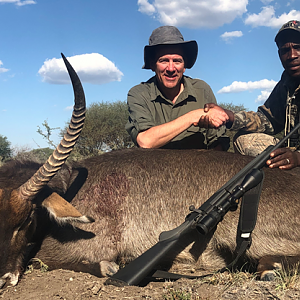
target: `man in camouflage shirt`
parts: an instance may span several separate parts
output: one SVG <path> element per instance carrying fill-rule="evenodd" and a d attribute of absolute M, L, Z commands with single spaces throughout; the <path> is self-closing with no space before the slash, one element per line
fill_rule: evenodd
<path fill-rule="evenodd" d="M 269 97 L 263 105 L 259 107 L 257 112 L 249 112 L 243 111 L 235 113 L 225 109 L 230 119 L 226 125 L 230 130 L 239 130 L 234 141 L 236 149 L 243 154 L 255 156 L 265 149 L 268 145 L 276 143 L 276 140 L 271 136 L 283 131 L 285 135 L 299 122 L 300 100 L 300 22 L 294 20 L 288 22 L 283 25 L 275 37 L 275 41 L 278 47 L 279 56 L 284 69 L 281 79 L 275 87 Z M 271 154 L 272 159 L 266 161 L 270 168 L 291 169 L 300 165 L 299 138 L 299 132 L 289 140 L 286 148 L 281 148 L 274 151 Z M 208 104 L 205 109 L 205 112 L 212 108 L 216 108 L 215 104 Z M 202 117 L 201 122 L 205 122 L 205 117 Z M 219 107 L 220 113 L 225 111 Z M 248 132 L 258 132 L 250 134 Z"/>
<path fill-rule="evenodd" d="M 198 46 L 196 41 L 185 41 L 177 28 L 173 26 L 161 26 L 153 31 L 150 37 L 148 45 L 144 49 L 144 69 L 150 69 L 156 74 L 151 79 L 134 87 L 129 91 L 127 100 L 129 113 L 129 119 L 126 125 L 126 129 L 137 146 L 144 148 L 161 148 L 178 149 L 197 148 L 227 150 L 229 146 L 229 138 L 225 135 L 226 129 L 224 125 L 228 118 L 227 113 L 215 114 L 215 110 L 211 109 L 208 113 L 204 113 L 204 105 L 209 102 L 216 103 L 215 97 L 209 85 L 202 80 L 190 78 L 184 75 L 185 69 L 193 66 L 197 58 Z M 209 125 L 206 129 L 199 124 L 200 118 L 203 114 L 207 115 Z M 218 130 L 212 127 L 219 127 Z"/>

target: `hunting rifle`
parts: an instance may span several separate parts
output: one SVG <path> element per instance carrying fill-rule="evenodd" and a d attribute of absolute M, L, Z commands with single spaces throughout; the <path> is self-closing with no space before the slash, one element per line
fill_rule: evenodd
<path fill-rule="evenodd" d="M 145 277 L 154 273 L 154 267 L 160 263 L 172 248 L 174 248 L 180 237 L 195 229 L 197 229 L 201 234 L 205 235 L 216 227 L 226 213 L 230 210 L 236 210 L 239 203 L 239 199 L 248 191 L 262 183 L 264 174 L 262 169 L 270 157 L 270 153 L 276 149 L 282 147 L 295 131 L 300 128 L 300 122 L 281 140 L 274 146 L 268 146 L 262 153 L 257 156 L 199 207 L 198 209 L 190 208 L 191 212 L 186 217 L 184 222 L 173 230 L 162 232 L 159 237 L 159 241 L 153 246 L 141 255 L 108 279 L 106 284 L 121 285 L 138 285 Z"/>

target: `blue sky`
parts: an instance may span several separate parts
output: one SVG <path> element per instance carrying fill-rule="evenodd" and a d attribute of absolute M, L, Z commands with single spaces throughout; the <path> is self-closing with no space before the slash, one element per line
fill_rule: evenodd
<path fill-rule="evenodd" d="M 162 25 L 174 25 L 178 27 L 186 40 L 197 40 L 199 48 L 198 59 L 193 68 L 186 71 L 186 75 L 206 81 L 214 92 L 218 102 L 232 103 L 236 105 L 243 104 L 247 109 L 255 110 L 266 98 L 280 77 L 283 69 L 279 60 L 274 38 L 282 24 L 293 19 L 300 20 L 300 7 L 299 0 L 135 0 L 128 1 L 118 0 L 103 1 L 99 0 L 27 0 L 0 0 L 0 104 L 0 134 L 6 137 L 16 149 L 30 149 L 48 146 L 47 142 L 37 133 L 37 128 L 46 120 L 52 128 L 63 128 L 70 118 L 73 101 L 73 92 L 59 54 L 63 52 L 69 59 L 82 81 L 88 105 L 95 102 L 125 100 L 129 89 L 152 76 L 152 71 L 142 69 L 143 61 L 143 49 L 146 44 L 152 31 Z M 58 129 L 53 141 L 59 143 Z"/>

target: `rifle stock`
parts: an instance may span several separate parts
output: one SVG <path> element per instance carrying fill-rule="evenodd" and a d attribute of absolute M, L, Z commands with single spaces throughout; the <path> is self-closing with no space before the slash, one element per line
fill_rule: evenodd
<path fill-rule="evenodd" d="M 171 249 L 175 246 L 178 241 L 179 237 L 183 234 L 191 230 L 189 223 L 185 222 L 176 228 L 173 236 L 167 239 L 161 240 L 152 247 L 145 252 L 140 256 L 134 260 L 128 265 L 120 270 L 115 274 L 107 280 L 106 284 L 111 284 L 120 286 L 129 285 L 137 285 L 147 276 L 153 274 L 150 274 L 156 265 L 160 263 Z"/>
<path fill-rule="evenodd" d="M 223 217 L 233 206 L 238 204 L 238 199 L 242 197 L 245 192 L 259 184 L 263 177 L 261 169 L 265 166 L 266 162 L 270 157 L 270 153 L 276 149 L 281 147 L 292 134 L 300 128 L 300 123 L 293 128 L 291 132 L 274 146 L 269 146 L 234 176 L 197 209 L 193 209 L 186 217 L 185 221 L 177 227 L 169 231 L 162 232 L 159 237 L 159 241 L 153 246 L 126 266 L 120 270 L 106 281 L 106 284 L 121 285 L 138 285 L 145 277 L 154 273 L 154 269 L 164 258 L 172 248 L 174 248 L 180 237 L 197 228 L 199 232 L 205 235 L 219 223 Z M 216 211 L 216 207 L 222 207 L 222 212 Z"/>

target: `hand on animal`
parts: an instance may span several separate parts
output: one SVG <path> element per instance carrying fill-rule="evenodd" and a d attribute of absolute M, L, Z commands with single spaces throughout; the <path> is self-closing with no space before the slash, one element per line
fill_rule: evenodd
<path fill-rule="evenodd" d="M 270 154 L 271 158 L 266 163 L 269 167 L 270 168 L 276 168 L 288 170 L 298 166 L 300 165 L 300 153 L 296 151 L 292 151 L 288 148 L 280 148 L 275 150 Z"/>

